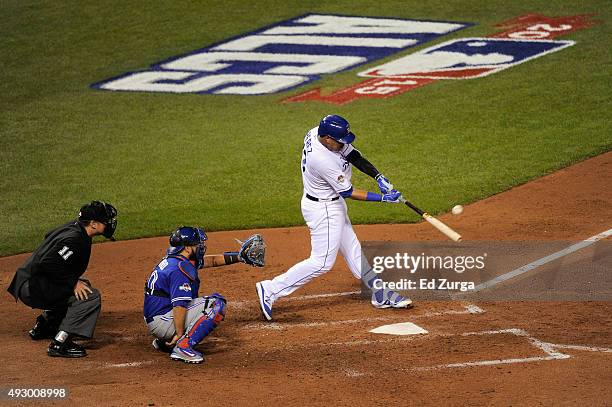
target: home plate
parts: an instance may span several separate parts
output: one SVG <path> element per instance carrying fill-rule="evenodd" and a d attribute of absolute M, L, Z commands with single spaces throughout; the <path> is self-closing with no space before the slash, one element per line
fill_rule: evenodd
<path fill-rule="evenodd" d="M 413 323 L 409 322 L 404 323 L 399 323 L 381 326 L 373 329 L 368 332 L 381 334 L 402 335 L 408 335 L 425 334 L 429 332 Z"/>

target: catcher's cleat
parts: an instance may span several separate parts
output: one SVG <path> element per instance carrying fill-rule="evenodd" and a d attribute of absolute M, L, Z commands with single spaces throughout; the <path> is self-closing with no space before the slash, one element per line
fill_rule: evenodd
<path fill-rule="evenodd" d="M 412 301 L 409 297 L 404 297 L 392 291 L 379 290 L 372 293 L 371 301 L 372 305 L 376 308 L 382 309 L 387 308 L 411 308 L 413 305 Z"/>
<path fill-rule="evenodd" d="M 161 352 L 166 353 L 171 353 L 173 350 L 173 348 L 166 345 L 166 342 L 162 339 L 157 338 L 153 340 L 152 345 L 155 349 Z"/>
<path fill-rule="evenodd" d="M 87 355 L 85 349 L 81 346 L 69 340 L 67 340 L 63 343 L 53 340 L 50 344 L 47 352 L 48 356 L 55 357 L 75 358 L 84 357 Z"/>
<path fill-rule="evenodd" d="M 185 363 L 198 364 L 202 363 L 204 360 L 203 355 L 199 352 L 190 347 L 181 347 L 175 346 L 170 355 L 170 358 L 173 360 L 185 362 Z"/>
<path fill-rule="evenodd" d="M 259 299 L 260 309 L 264 318 L 268 321 L 272 321 L 272 302 L 269 297 L 265 293 L 265 291 L 261 282 L 257 282 L 256 285 L 257 294 Z"/>
<path fill-rule="evenodd" d="M 55 337 L 57 330 L 49 325 L 47 320 L 40 314 L 37 318 L 35 323 L 31 330 L 27 331 L 29 335 L 32 340 L 51 339 Z"/>

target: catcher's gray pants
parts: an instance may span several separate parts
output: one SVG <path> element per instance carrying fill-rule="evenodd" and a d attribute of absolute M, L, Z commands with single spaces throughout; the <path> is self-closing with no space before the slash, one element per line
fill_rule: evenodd
<path fill-rule="evenodd" d="M 214 318 L 214 313 L 213 306 L 215 302 L 215 297 L 200 297 L 190 301 L 187 310 L 185 325 L 186 331 L 201 317 L 203 313 L 209 316 L 210 319 Z M 146 323 L 150 333 L 157 338 L 169 341 L 172 339 L 176 332 L 173 319 L 173 313 L 172 310 L 164 314 L 153 317 L 153 321 Z"/>
<path fill-rule="evenodd" d="M 101 308 L 101 296 L 98 290 L 90 286 L 92 293 L 89 293 L 88 298 L 83 300 L 79 300 L 74 296 L 69 297 L 64 305 L 53 309 L 43 310 L 42 314 L 50 326 L 57 327 L 58 331 L 63 331 L 86 338 L 92 338 Z M 29 285 L 26 281 L 23 285 L 20 292 L 20 298 L 24 304 L 31 306 Z"/>

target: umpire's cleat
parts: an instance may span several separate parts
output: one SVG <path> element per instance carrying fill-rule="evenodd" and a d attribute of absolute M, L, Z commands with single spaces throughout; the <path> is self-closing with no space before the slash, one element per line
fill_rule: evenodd
<path fill-rule="evenodd" d="M 49 325 L 46 319 L 40 314 L 37 318 L 35 323 L 31 330 L 29 330 L 28 334 L 32 340 L 51 339 L 55 337 L 57 330 Z"/>
<path fill-rule="evenodd" d="M 157 339 L 153 340 L 152 345 L 155 349 L 161 352 L 167 353 L 171 353 L 173 350 L 173 348 L 166 345 L 166 343 L 163 339 L 155 338 Z"/>
<path fill-rule="evenodd" d="M 202 363 L 204 360 L 203 355 L 199 352 L 190 347 L 181 347 L 175 346 L 170 355 L 170 358 L 173 360 L 185 362 L 185 363 L 198 364 Z"/>
<path fill-rule="evenodd" d="M 411 308 L 413 304 L 411 299 L 407 297 L 404 297 L 392 291 L 379 290 L 372 293 L 371 301 L 372 305 L 376 308 L 382 309 L 387 308 Z"/>
<path fill-rule="evenodd" d="M 257 282 L 256 285 L 257 294 L 259 299 L 260 308 L 263 316 L 267 321 L 272 321 L 272 302 L 268 296 L 266 295 L 265 291 L 261 282 Z"/>
<path fill-rule="evenodd" d="M 63 343 L 53 340 L 50 344 L 47 352 L 49 356 L 54 357 L 77 358 L 81 357 L 85 357 L 87 354 L 83 347 L 69 340 L 67 340 Z"/>

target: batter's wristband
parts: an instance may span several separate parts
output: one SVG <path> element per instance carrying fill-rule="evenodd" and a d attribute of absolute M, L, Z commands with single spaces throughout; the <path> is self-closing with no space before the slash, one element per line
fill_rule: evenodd
<path fill-rule="evenodd" d="M 381 202 L 382 200 L 382 195 L 378 194 L 379 193 L 369 192 L 368 190 L 366 197 L 366 201 L 372 201 Z"/>
<path fill-rule="evenodd" d="M 223 253 L 225 262 L 226 265 L 233 264 L 239 262 L 240 262 L 239 253 L 237 252 L 225 252 Z"/>

